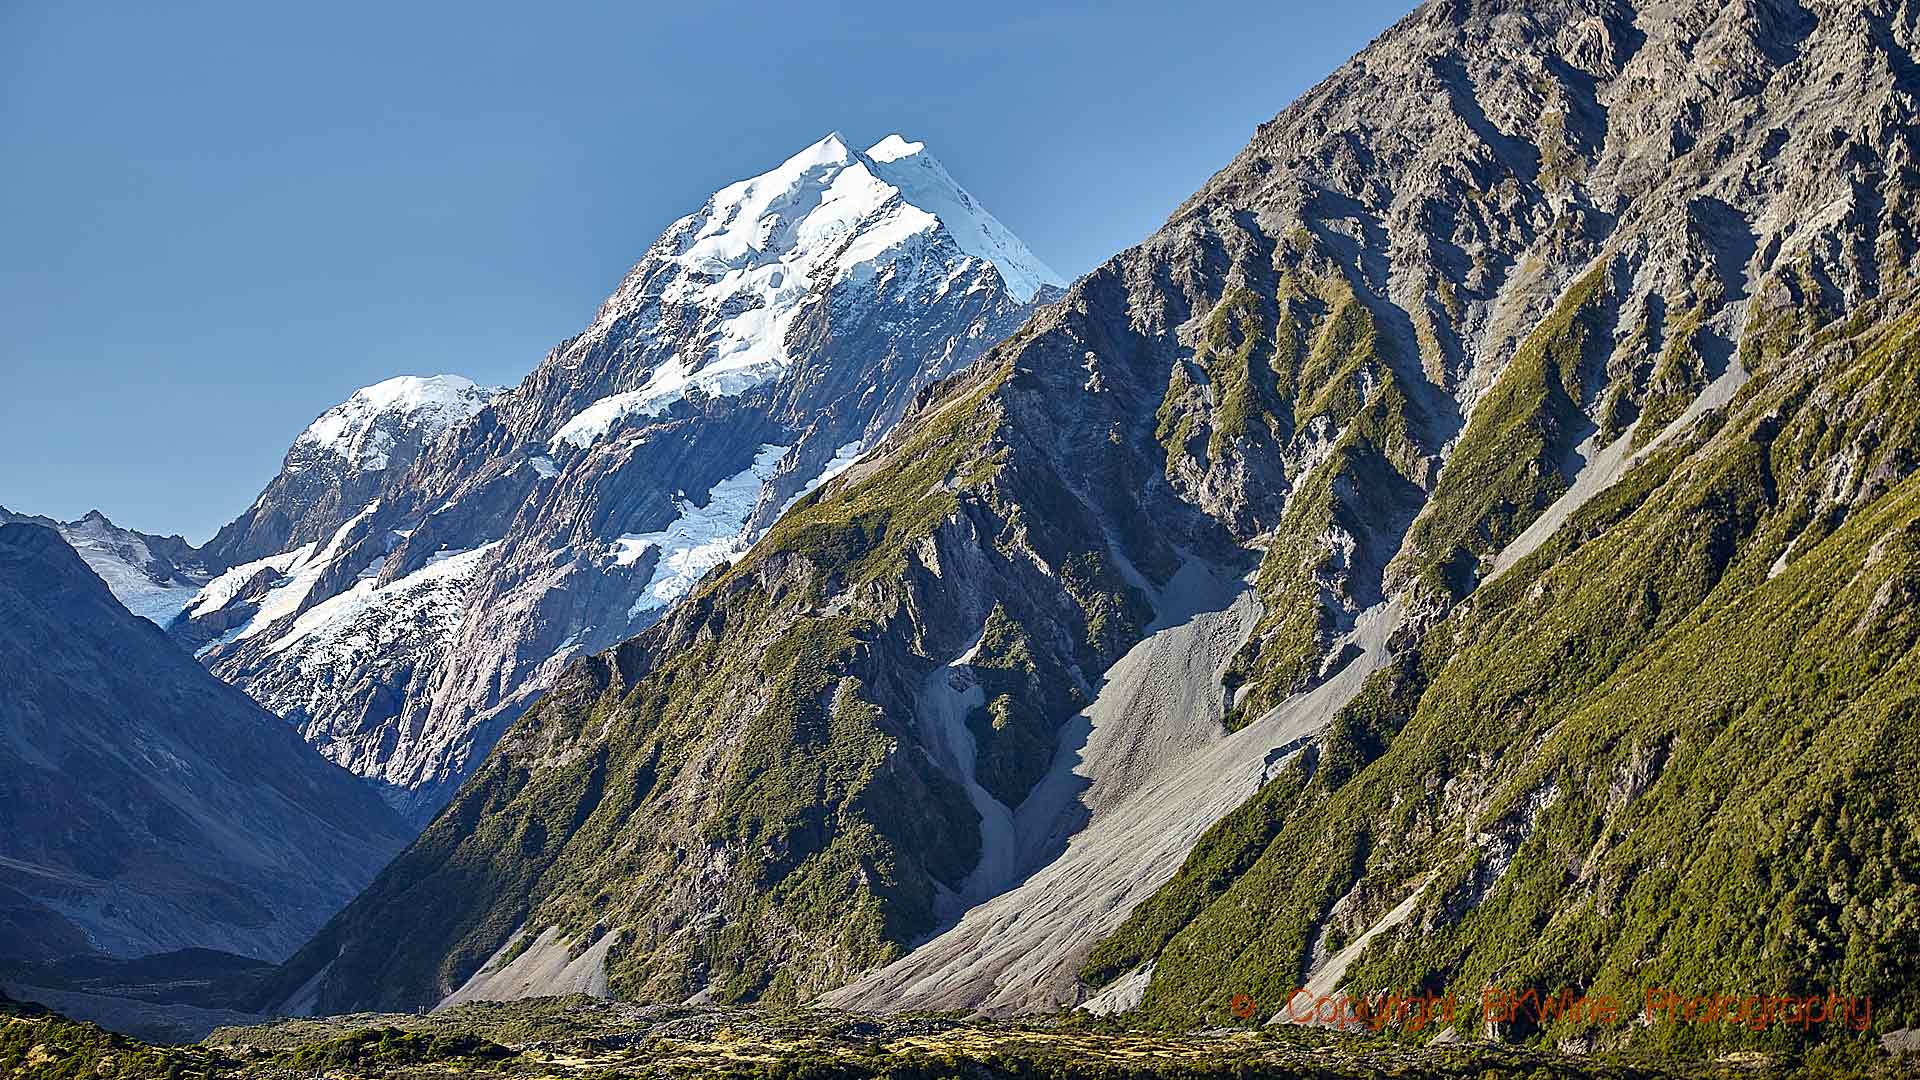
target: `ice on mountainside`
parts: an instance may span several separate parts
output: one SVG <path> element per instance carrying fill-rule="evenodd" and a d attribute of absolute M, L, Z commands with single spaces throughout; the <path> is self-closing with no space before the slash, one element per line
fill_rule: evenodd
<path fill-rule="evenodd" d="M 156 584 L 145 575 L 117 560 L 94 560 L 86 550 L 81 550 L 82 557 L 106 582 L 115 596 L 130 612 L 164 628 L 173 620 L 198 593 L 200 586 L 193 584 Z"/>
<path fill-rule="evenodd" d="M 0 523 L 19 521 L 53 528 L 80 556 L 87 566 L 106 583 L 111 593 L 130 612 L 164 628 L 198 595 L 209 577 L 192 548 L 178 537 L 158 537 L 119 527 L 97 509 L 76 521 L 60 522 L 39 516 L 16 514 L 0 506 Z"/>
<path fill-rule="evenodd" d="M 190 617 L 211 613 L 220 610 L 237 597 L 252 579 L 263 571 L 271 570 L 284 575 L 290 567 L 307 562 L 315 545 L 307 544 L 294 549 L 230 568 L 208 582 L 184 608 L 184 613 Z"/>
<path fill-rule="evenodd" d="M 844 472 L 858 462 L 864 454 L 864 445 L 859 441 L 853 441 L 838 448 L 835 455 L 821 473 L 805 485 L 793 502 L 816 489 L 823 484 Z M 792 501 L 783 510 L 791 507 Z"/>
<path fill-rule="evenodd" d="M 709 394 L 727 396 L 726 386 L 738 385 L 741 390 L 751 388 L 758 380 L 741 383 L 736 379 L 729 382 L 722 371 L 713 378 L 690 382 L 685 364 L 674 356 L 655 371 L 645 387 L 600 399 L 564 424 L 552 440 L 555 450 L 568 446 L 584 449 L 606 435 L 613 426 L 633 415 L 657 416 L 674 402 L 681 399 L 690 385 L 696 385 Z"/>
<path fill-rule="evenodd" d="M 753 542 L 745 529 L 764 485 L 790 447 L 762 444 L 750 467 L 720 481 L 709 492 L 705 506 L 696 506 L 684 498 L 678 501 L 680 516 L 661 531 L 620 536 L 606 553 L 618 565 L 629 565 L 639 560 L 650 549 L 659 552 L 651 580 L 629 612 L 629 618 L 636 618 L 645 611 L 666 606 L 686 595 L 705 573 L 745 551 Z"/>
<path fill-rule="evenodd" d="M 630 618 L 667 606 L 687 595 L 708 571 L 745 553 L 764 531 L 750 528 L 751 518 L 767 483 L 790 448 L 772 444 L 763 444 L 750 467 L 717 483 L 709 492 L 706 505 L 697 507 L 683 497 L 678 503 L 681 516 L 663 530 L 645 534 L 630 534 L 619 537 L 606 553 L 618 565 L 632 565 L 650 549 L 660 552 L 652 579 L 629 613 Z M 854 465 L 862 454 L 862 443 L 855 441 L 840 447 L 824 468 L 781 506 L 780 515 L 806 495 Z"/>
<path fill-rule="evenodd" d="M 285 580 L 274 587 L 262 601 L 256 615 L 239 629 L 238 637 L 244 639 L 271 625 L 276 620 L 299 611 L 320 577 L 340 552 L 346 539 L 355 526 L 378 508 L 377 502 L 366 507 L 339 528 L 325 549 L 308 562 L 291 567 Z"/>
<path fill-rule="evenodd" d="M 272 626 L 278 620 L 300 612 L 318 581 L 331 567 L 353 529 L 379 508 L 377 502 L 368 505 L 338 528 L 327 545 L 316 552 L 317 545 L 310 543 L 285 553 L 233 568 L 209 583 L 185 610 L 189 616 L 216 611 L 232 601 L 262 570 L 271 570 L 281 576 L 271 582 L 252 614 L 197 651 L 202 655 L 219 645 L 245 640 Z"/>
<path fill-rule="evenodd" d="M 378 641 L 382 628 L 418 619 L 418 610 L 431 604 L 436 620 L 449 626 L 459 618 L 466 583 L 496 544 L 490 543 L 466 550 L 438 552 L 422 569 L 384 585 L 378 583 L 377 567 L 369 567 L 352 588 L 302 612 L 291 627 L 268 648 L 276 654 L 302 643 L 309 652 L 326 659 L 341 660 L 346 653 L 370 650 Z"/>
<path fill-rule="evenodd" d="M 856 440 L 838 448 L 835 455 L 819 473 L 805 484 L 782 504 L 774 519 L 782 516 L 804 497 L 856 464 L 864 454 L 864 444 Z"/>
<path fill-rule="evenodd" d="M 876 164 L 878 177 L 899 191 L 903 200 L 937 217 L 962 250 L 995 265 L 1011 295 L 1022 302 L 1029 300 L 1045 285 L 1064 286 L 1064 279 L 1038 258 L 949 175 L 941 163 L 925 150 L 924 145 L 893 133 L 866 151 L 866 157 Z"/>
<path fill-rule="evenodd" d="M 115 597 L 134 614 L 164 627 L 192 600 L 202 586 L 177 570 L 164 580 L 157 580 L 146 568 L 155 561 L 147 546 L 136 538 L 108 535 L 119 531 L 103 518 L 90 516 L 75 524 L 60 527 L 59 531 L 92 570 L 104 580 Z"/>

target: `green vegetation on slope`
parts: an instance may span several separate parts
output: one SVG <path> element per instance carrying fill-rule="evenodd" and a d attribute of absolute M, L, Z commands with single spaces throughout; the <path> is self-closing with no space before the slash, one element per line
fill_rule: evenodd
<path fill-rule="evenodd" d="M 1258 1077 L 1336 1080 L 1387 1077 L 1574 1077 L 1637 1078 L 1753 1076 L 1752 1067 L 1640 1056 L 1570 1055 L 1482 1042 L 1422 1047 L 1394 1038 L 1238 1022 L 1212 1031 L 1193 1031 L 1075 1012 L 1010 1020 L 922 1014 L 879 1016 L 796 1009 L 637 1006 L 573 996 L 508 1003 L 477 1003 L 427 1015 L 394 1014 L 296 1020 L 216 1031 L 201 1047 L 146 1047 L 55 1018 L 42 1022 L 0 1016 L 0 1076 L 127 1077 L 426 1080 L 458 1076 L 598 1080 L 1248 1080 Z"/>
<path fill-rule="evenodd" d="M 1012 345 L 1005 343 L 972 370 L 983 374 L 972 386 L 942 402 L 934 413 L 917 419 L 909 451 L 896 456 L 903 466 L 869 476 L 830 499 L 819 490 L 808 495 L 776 522 L 755 552 L 776 552 L 808 560 L 823 576 L 831 573 L 840 580 L 816 582 L 819 589 L 870 582 L 904 570 L 908 544 L 931 533 L 935 525 L 959 508 L 958 492 L 983 485 L 1000 463 L 986 451 L 1000 415 L 985 404 L 1012 373 L 1009 363 L 995 363 L 995 356 Z M 752 556 L 700 591 L 709 596 L 750 570 Z"/>
<path fill-rule="evenodd" d="M 973 710 L 966 720 L 978 746 L 976 774 L 982 787 L 1008 806 L 1017 805 L 1051 766 L 1058 720 L 1078 706 L 1080 698 L 1075 690 L 1058 679 L 1044 679 L 1029 639 L 998 602 L 987 618 L 979 648 L 970 664 L 985 694 L 985 706 Z"/>
<path fill-rule="evenodd" d="M 1696 307 L 1683 316 L 1667 333 L 1666 346 L 1652 370 L 1644 401 L 1632 435 L 1634 449 L 1642 447 L 1680 417 L 1707 382 L 1706 371 L 1697 340 L 1702 330 L 1702 308 Z"/>
<path fill-rule="evenodd" d="M 1317 752 L 1310 748 L 1253 797 L 1203 836 L 1174 879 L 1135 909 L 1121 927 L 1100 942 L 1081 969 L 1081 978 L 1093 986 L 1103 985 L 1156 957 L 1169 941 L 1237 881 L 1283 827 L 1310 775 Z"/>
<path fill-rule="evenodd" d="M 1268 448 L 1291 432 L 1290 399 L 1293 323 L 1287 307 L 1291 299 L 1285 290 L 1267 302 L 1243 281 L 1236 280 L 1229 284 L 1204 321 L 1195 344 L 1193 361 L 1209 389 L 1204 399 L 1185 363 L 1173 364 L 1165 396 L 1157 414 L 1156 440 L 1165 448 L 1170 472 L 1194 450 L 1192 445 L 1203 425 L 1209 432 L 1205 450 L 1206 460 L 1218 463 L 1237 446 L 1252 443 Z M 1277 322 L 1265 310 L 1272 301 L 1279 305 Z"/>
<path fill-rule="evenodd" d="M 711 575 L 664 621 L 611 653 L 581 661 L 515 725 L 438 820 L 279 974 L 265 1005 L 317 987 L 322 1008 L 405 1007 L 439 1000 L 501 952 L 495 968 L 519 960 L 549 928 L 571 957 L 602 944 L 609 987 L 624 998 L 678 1002 L 703 991 L 717 1003 L 800 1001 L 890 960 L 933 927 L 937 891 L 957 887 L 979 858 L 979 819 L 963 790 L 927 753 L 913 707 L 930 662 L 912 624 L 928 605 L 946 613 L 932 635 L 962 635 L 973 618 L 989 622 L 977 663 L 991 694 L 973 724 L 981 736 L 981 781 L 1011 805 L 1045 772 L 1058 726 L 1082 704 L 1083 673 L 1102 670 L 1137 639 L 1152 615 L 1145 598 L 1117 571 L 1101 517 L 1061 480 L 1050 456 L 1008 444 L 1007 410 L 1030 398 L 1036 374 L 1018 361 L 1019 338 L 923 400 L 923 411 L 885 452 L 882 467 L 862 467 L 800 501 L 743 560 Z M 999 606 L 976 613 L 944 595 L 939 561 L 974 559 Z"/>
<path fill-rule="evenodd" d="M 1574 988 L 1636 1002 L 1650 985 L 1695 993 L 1840 992 L 1872 996 L 1875 1032 L 1920 1024 L 1920 995 L 1907 976 L 1920 965 L 1920 741 L 1920 476 L 1920 311 L 1890 320 L 1854 319 L 1843 368 L 1788 362 L 1749 386 L 1728 413 L 1673 441 L 1579 511 L 1539 550 L 1466 600 L 1342 714 L 1310 783 L 1288 778 L 1217 826 L 1178 876 L 1098 950 L 1084 974 L 1093 982 L 1157 958 L 1146 1006 L 1167 1015 L 1223 1018 L 1232 993 L 1278 1001 L 1310 970 L 1316 941 L 1331 953 L 1418 890 L 1412 918 L 1373 940 L 1344 982 L 1365 989 Z M 1691 1052 L 1727 1032 L 1672 1025 L 1640 1030 L 1637 1039 Z M 1564 1017 L 1537 1035 L 1625 1038 L 1630 1032 Z M 1739 1038 L 1776 1051 L 1809 1034 L 1777 1027 Z M 1155 951 L 1163 911 L 1200 912 Z"/>
<path fill-rule="evenodd" d="M 1583 393 L 1582 370 L 1606 282 L 1605 265 L 1594 267 L 1566 290 L 1548 316 L 1530 334 L 1474 411 L 1450 458 L 1440 472 L 1430 503 L 1412 527 L 1399 575 L 1435 596 L 1461 596 L 1472 590 L 1480 575 L 1480 563 L 1514 538 L 1568 486 L 1563 470 L 1579 420 Z"/>
<path fill-rule="evenodd" d="M 1313 681 L 1335 628 L 1333 612 L 1343 605 L 1357 609 L 1366 599 L 1336 592 L 1336 568 L 1351 571 L 1356 563 L 1377 566 L 1386 560 L 1385 545 L 1354 504 L 1363 501 L 1374 520 L 1409 516 L 1422 497 L 1415 480 L 1421 456 L 1411 433 L 1408 402 L 1397 375 L 1377 353 L 1377 333 L 1372 316 L 1344 281 L 1321 282 L 1317 291 L 1335 298 L 1301 374 L 1301 386 L 1318 387 L 1302 422 L 1324 422 L 1326 430 L 1338 432 L 1325 456 L 1296 486 L 1265 553 L 1254 585 L 1264 611 L 1248 641 L 1235 655 L 1226 674 L 1226 687 L 1235 696 L 1225 722 L 1235 731 Z M 1340 552 L 1329 539 L 1349 537 L 1353 549 Z M 1362 384 L 1371 381 L 1371 393 L 1361 398 Z"/>
<path fill-rule="evenodd" d="M 396 1066 L 430 1064 L 449 1070 L 463 1071 L 512 1058 L 514 1053 L 499 1045 L 467 1035 L 409 1032 L 390 1027 L 364 1029 L 331 1039 L 298 1047 L 281 1060 L 285 1067 L 297 1071 L 330 1071 L 347 1069 L 383 1072 Z"/>
<path fill-rule="evenodd" d="M 91 1024 L 73 1022 L 37 1006 L 17 1003 L 0 993 L 0 1076 L 37 1080 L 90 1080 L 97 1077 L 112 1077 L 116 1080 L 180 1080 L 211 1075 L 219 1058 L 197 1048 L 180 1049 L 153 1046 L 103 1030 Z"/>
<path fill-rule="evenodd" d="M 1253 425 L 1279 413 L 1279 393 L 1270 363 L 1275 354 L 1274 343 L 1256 295 L 1242 284 L 1231 287 L 1210 315 L 1200 356 L 1213 385 L 1216 401 L 1208 456 L 1218 458 L 1228 440 L 1248 437 Z"/>

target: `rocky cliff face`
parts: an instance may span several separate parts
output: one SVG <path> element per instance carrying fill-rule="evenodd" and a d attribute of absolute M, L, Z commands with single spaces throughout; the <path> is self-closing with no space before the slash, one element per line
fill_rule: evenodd
<path fill-rule="evenodd" d="M 319 757 L 278 719 L 204 671 L 148 621 L 132 617 L 53 529 L 15 522 L 0 529 L 0 732 L 0 953 L 34 960 L 90 952 L 125 958 L 190 947 L 213 948 L 275 961 L 290 952 L 363 885 L 404 841 L 404 825 L 362 782 Z"/>
<path fill-rule="evenodd" d="M 768 173 L 727 187 L 664 232 L 579 336 L 560 345 L 517 388 L 489 397 L 463 383 L 426 417 L 444 433 L 422 437 L 423 423 L 388 421 L 401 380 L 368 389 L 315 423 L 260 501 L 211 545 L 243 562 L 210 586 L 175 628 L 216 672 L 297 724 L 330 758 L 379 783 L 395 804 L 424 823 L 472 769 L 505 726 L 575 658 L 607 647 L 645 628 L 710 570 L 738 556 L 787 504 L 848 466 L 889 429 L 918 389 L 975 358 L 1059 288 L 1059 279 L 968 194 L 922 146 L 894 136 L 860 153 L 830 135 Z"/>
<path fill-rule="evenodd" d="M 430 1002 L 462 985 L 585 958 L 612 993 L 649 1000 L 812 997 L 871 1007 L 1043 1007 L 1081 1001 L 1127 975 L 1113 997 L 1203 1013 L 1234 991 L 1222 969 L 1266 993 L 1311 975 L 1338 986 L 1366 929 L 1392 929 L 1417 881 L 1421 932 L 1365 970 L 1422 985 L 1496 973 L 1534 938 L 1472 919 L 1488 903 L 1520 904 L 1537 933 L 1567 904 L 1560 961 L 1539 971 L 1581 985 L 1607 971 L 1585 934 L 1677 971 L 1694 962 L 1635 935 L 1624 882 L 1671 865 L 1655 852 L 1621 855 L 1608 893 L 1588 873 L 1635 819 L 1620 814 L 1683 747 L 1695 769 L 1726 751 L 1705 734 L 1636 726 L 1605 754 L 1556 725 L 1574 707 L 1673 689 L 1602 687 L 1650 663 L 1718 679 L 1701 637 L 1670 637 L 1738 596 L 1717 590 L 1735 565 L 1767 572 L 1794 539 L 1776 595 L 1816 600 L 1823 586 L 1791 583 L 1792 554 L 1835 542 L 1827 581 L 1855 581 L 1861 627 L 1903 626 L 1904 572 L 1873 539 L 1902 520 L 1897 496 L 1915 461 L 1902 380 L 1915 222 L 1913 13 L 1904 4 L 1442 1 L 1425 5 L 1270 123 L 1153 237 L 1095 271 L 962 374 L 927 393 L 880 448 L 797 504 L 756 546 L 637 639 L 573 666 L 414 845 L 285 970 L 325 1009 Z M 1907 889 L 1914 862 L 1871 829 L 1872 869 L 1828 901 L 1877 943 L 1861 977 L 1885 986 L 1911 930 L 1866 914 Z M 1874 667 L 1851 672 L 1828 703 L 1886 692 L 1911 643 L 1892 630 Z M 1843 948 L 1833 929 L 1764 918 L 1744 926 L 1776 952 Z M 1783 698 L 1722 687 L 1713 709 L 1760 709 L 1759 748 L 1796 714 Z M 1844 767 L 1821 775 L 1827 829 L 1862 791 Z M 1801 758 L 1754 748 L 1741 767 L 1759 778 Z M 1676 834 L 1689 774 L 1675 774 L 1661 827 Z M 1460 683 L 1428 669 L 1471 653 Z M 1809 620 L 1791 641 L 1834 640 Z M 1557 807 L 1555 841 L 1534 830 Z"/>

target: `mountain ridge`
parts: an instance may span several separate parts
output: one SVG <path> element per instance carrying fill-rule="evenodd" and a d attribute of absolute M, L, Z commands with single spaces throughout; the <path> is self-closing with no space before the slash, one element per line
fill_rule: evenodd
<path fill-rule="evenodd" d="M 62 523 L 45 516 L 19 514 L 0 506 L 0 523 L 28 523 L 55 529 L 107 584 L 116 598 L 131 611 L 164 628 L 213 577 L 201 552 L 179 535 L 163 537 L 119 527 L 97 508 L 75 521 Z"/>
<path fill-rule="evenodd" d="M 475 413 L 499 390 L 481 387 L 460 375 L 432 376 L 398 376 L 358 389 L 342 402 L 324 411 L 294 439 L 279 473 L 240 517 L 222 527 L 201 551 L 224 571 L 307 543 L 321 543 L 376 494 L 390 469 L 405 470 L 426 444 Z"/>

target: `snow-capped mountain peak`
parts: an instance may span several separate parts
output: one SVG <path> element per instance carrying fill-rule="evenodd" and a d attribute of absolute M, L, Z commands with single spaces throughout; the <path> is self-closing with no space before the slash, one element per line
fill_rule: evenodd
<path fill-rule="evenodd" d="M 436 434 L 477 413 L 501 389 L 483 387 L 462 376 L 445 374 L 426 377 L 399 376 L 359 389 L 345 401 L 322 414 L 296 439 L 295 448 L 331 451 L 361 471 L 376 472 L 386 468 L 394 434 L 390 427 L 400 425 Z"/>
<path fill-rule="evenodd" d="M 677 220 L 602 306 L 592 328 L 573 347 L 588 351 L 622 319 L 655 307 L 672 311 L 683 332 L 676 349 L 635 371 L 637 386 L 588 402 L 552 435 L 553 448 L 587 448 L 629 417 L 658 417 L 689 394 L 733 397 L 776 380 L 789 365 L 787 334 L 800 314 L 837 287 L 913 279 L 929 301 L 950 288 L 985 287 L 985 266 L 993 266 L 1001 287 L 1015 303 L 1028 304 L 1043 286 L 1064 286 L 1064 281 L 967 192 L 921 144 L 891 134 L 864 153 L 855 151 L 834 131 L 761 175 L 728 185 L 711 196 L 699 211 Z"/>
<path fill-rule="evenodd" d="M 522 383 L 497 398 L 459 378 L 398 379 L 362 390 L 303 433 L 269 488 L 212 545 L 223 570 L 173 629 L 212 668 L 294 723 L 332 759 L 381 784 L 410 815 L 430 816 L 483 757 L 495 737 L 581 653 L 603 650 L 649 626 L 719 564 L 736 559 L 799 498 L 849 466 L 884 437 L 926 385 L 959 370 L 1020 325 L 1056 276 L 1007 233 L 920 145 L 894 135 L 863 152 L 831 133 L 759 175 L 720 188 L 650 244 L 582 333 L 559 344 Z"/>
<path fill-rule="evenodd" d="M 131 612 L 165 628 L 196 595 L 210 578 L 197 551 L 180 536 L 163 537 L 121 528 L 96 508 L 74 522 L 59 522 L 49 518 L 17 514 L 0 505 L 0 523 L 21 522 L 53 528 L 80 556 L 87 566 L 105 582 L 115 597 Z"/>
<path fill-rule="evenodd" d="M 921 144 L 892 133 L 862 154 L 850 150 L 841 135 L 834 131 L 765 174 L 721 188 L 700 213 L 684 219 L 668 235 L 692 236 L 676 257 L 688 269 L 718 274 L 749 268 L 771 257 L 807 274 L 832 264 L 842 276 L 854 274 L 913 235 L 943 227 L 963 252 L 994 264 L 1016 301 L 1027 302 L 1042 285 L 1064 286 L 1064 281 L 970 195 Z M 851 235 L 861 238 L 846 250 L 838 250 L 835 241 Z"/>
<path fill-rule="evenodd" d="M 897 132 L 887 136 L 866 151 L 866 156 L 878 162 L 888 162 L 923 152 L 925 143 L 915 141 L 910 142 Z"/>

